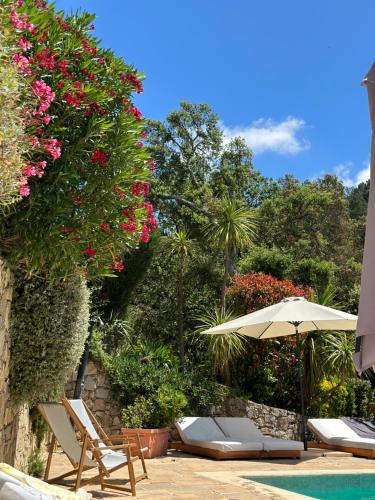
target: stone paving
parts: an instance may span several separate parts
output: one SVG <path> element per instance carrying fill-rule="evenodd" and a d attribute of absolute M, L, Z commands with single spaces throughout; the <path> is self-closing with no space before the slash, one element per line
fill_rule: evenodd
<path fill-rule="evenodd" d="M 352 457 L 348 454 L 332 453 L 328 452 L 329 456 L 323 457 L 318 450 L 307 452 L 301 460 L 239 460 L 217 461 L 176 452 L 169 452 L 168 456 L 146 461 L 150 479 L 141 481 L 137 485 L 137 500 L 155 500 L 178 499 L 195 500 L 199 499 L 212 500 L 218 499 L 223 500 L 287 500 L 307 498 L 300 495 L 294 495 L 290 492 L 286 495 L 264 486 L 244 480 L 243 476 L 254 474 L 267 473 L 284 474 L 330 472 L 336 473 L 343 472 L 375 472 L 375 460 Z M 101 492 L 98 484 L 84 486 L 86 490 L 92 494 L 94 498 L 133 498 L 129 495 L 108 490 Z M 69 468 L 70 464 L 62 454 L 56 453 L 52 462 L 51 472 L 52 476 L 61 474 Z M 112 476 L 118 485 L 128 472 L 124 469 L 116 472 Z M 140 472 L 139 463 L 134 464 Z M 68 486 L 73 483 L 68 482 L 64 483 Z"/>

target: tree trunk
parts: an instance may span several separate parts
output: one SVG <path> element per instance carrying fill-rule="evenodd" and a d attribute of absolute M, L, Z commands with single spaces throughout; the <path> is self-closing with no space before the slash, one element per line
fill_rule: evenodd
<path fill-rule="evenodd" d="M 177 273 L 176 291 L 177 299 L 177 325 L 179 345 L 179 355 L 182 369 L 184 369 L 185 359 L 184 360 L 185 353 L 183 323 L 183 315 L 184 301 L 183 288 L 184 266 L 184 258 L 185 257 L 181 256 L 179 262 Z"/>
<path fill-rule="evenodd" d="M 225 248 L 224 269 L 224 275 L 222 284 L 221 297 L 221 310 L 223 314 L 225 312 L 226 304 L 226 299 L 225 295 L 228 277 L 229 275 L 229 254 L 228 247 Z"/>
<path fill-rule="evenodd" d="M 89 333 L 85 343 L 84 351 L 81 357 L 80 362 L 78 369 L 76 382 L 74 392 L 74 399 L 79 399 L 83 390 L 84 386 L 84 377 L 89 357 L 90 348 L 92 336 L 93 326 L 90 322 L 89 329 Z"/>

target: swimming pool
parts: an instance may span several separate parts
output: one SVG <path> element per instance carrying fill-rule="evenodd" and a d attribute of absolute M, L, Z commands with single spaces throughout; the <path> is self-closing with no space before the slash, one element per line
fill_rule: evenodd
<path fill-rule="evenodd" d="M 264 476 L 246 476 L 247 479 L 267 485 L 272 486 L 315 498 L 321 500 L 375 500 L 375 474 L 368 473 L 366 474 L 336 474 L 302 475 Z"/>

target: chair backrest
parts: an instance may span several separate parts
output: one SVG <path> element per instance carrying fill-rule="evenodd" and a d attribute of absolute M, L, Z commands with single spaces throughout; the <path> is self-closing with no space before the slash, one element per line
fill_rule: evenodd
<path fill-rule="evenodd" d="M 226 436 L 233 439 L 237 440 L 246 441 L 251 441 L 251 439 L 260 439 L 265 437 L 260 430 L 256 426 L 252 421 L 252 420 L 246 417 L 215 417 L 214 419 L 217 424 L 221 429 Z"/>
<path fill-rule="evenodd" d="M 183 441 L 187 443 L 187 445 L 189 440 L 219 441 L 227 438 L 217 425 L 212 418 L 206 417 L 183 417 L 175 422 L 176 427 L 178 430 Z"/>
<path fill-rule="evenodd" d="M 324 442 L 329 443 L 329 440 L 333 438 L 344 438 L 357 439 L 359 436 L 347 425 L 343 421 L 339 419 L 308 419 L 308 427 Z"/>
<path fill-rule="evenodd" d="M 66 401 L 68 402 L 81 423 L 85 428 L 87 432 L 92 440 L 100 439 L 100 437 L 92 422 L 84 404 L 81 399 L 67 399 Z"/>
<path fill-rule="evenodd" d="M 78 439 L 70 421 L 69 416 L 64 406 L 60 403 L 40 403 L 38 406 L 40 413 L 42 414 L 63 450 L 72 461 L 78 464 L 80 460 L 82 449 Z M 94 466 L 97 464 L 86 454 L 84 465 Z"/>

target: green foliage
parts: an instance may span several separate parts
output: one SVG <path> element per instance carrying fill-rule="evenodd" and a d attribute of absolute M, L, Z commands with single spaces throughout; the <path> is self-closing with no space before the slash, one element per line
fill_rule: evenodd
<path fill-rule="evenodd" d="M 165 384 L 160 386 L 156 393 L 148 398 L 141 396 L 137 397 L 132 405 L 127 406 L 122 412 L 122 424 L 127 427 L 144 428 L 162 428 L 171 426 L 175 421 L 183 415 L 183 410 L 187 404 L 187 400 L 184 394 L 180 391 L 175 389 L 169 385 Z"/>
<path fill-rule="evenodd" d="M 34 449 L 31 453 L 28 460 L 27 473 L 32 476 L 39 478 L 43 476 L 45 464 L 40 451 L 39 449 Z"/>
<path fill-rule="evenodd" d="M 196 317 L 197 323 L 197 327 L 196 332 L 198 336 L 199 343 L 206 348 L 212 363 L 213 368 L 217 374 L 221 376 L 229 384 L 230 365 L 245 352 L 245 338 L 239 334 L 233 333 L 210 335 L 200 335 L 200 333 L 210 328 L 234 319 L 236 318 L 230 310 L 223 311 L 221 307 Z"/>
<path fill-rule="evenodd" d="M 274 246 L 292 254 L 295 260 L 315 258 L 341 263 L 351 255 L 353 234 L 349 216 L 348 206 L 343 185 L 336 177 L 327 176 L 317 181 L 307 181 L 302 184 L 289 176 L 280 181 L 278 189 L 272 197 L 264 201 L 259 211 L 259 224 L 262 229 L 260 234 L 259 243 L 270 248 Z"/>
<path fill-rule="evenodd" d="M 24 83 L 22 78 L 17 72 L 15 67 L 11 64 L 10 60 L 11 52 L 3 45 L 4 41 L 4 37 L 0 33 L 0 148 L 1 152 L 0 159 L 0 208 L 2 211 L 14 203 L 19 199 L 18 190 L 18 183 L 24 161 L 22 156 L 26 149 L 26 144 L 23 119 L 22 116 L 25 106 L 25 101 L 21 101 L 21 96 Z"/>
<path fill-rule="evenodd" d="M 341 416 L 350 416 L 366 418 L 371 418 L 371 413 L 369 408 L 369 404 L 372 400 L 374 392 L 369 381 L 357 378 L 349 379 L 344 383 L 339 383 L 336 378 L 322 379 L 319 385 L 319 391 L 315 396 L 309 410 L 310 414 L 315 417 L 328 418 L 335 418 Z"/>
<path fill-rule="evenodd" d="M 353 413 L 354 416 L 365 418 L 372 418 L 373 416 L 370 410 L 369 405 L 373 401 L 374 397 L 374 391 L 369 380 L 355 378 L 350 380 L 348 384 L 349 389 L 353 391 L 354 395 L 354 404 L 355 410 Z"/>
<path fill-rule="evenodd" d="M 333 380 L 324 379 L 319 385 L 319 395 L 316 395 L 310 410 L 311 414 L 319 418 L 336 418 L 342 416 L 347 415 L 347 408 L 349 392 L 346 386 L 339 383 Z"/>
<path fill-rule="evenodd" d="M 35 437 L 36 441 L 36 447 L 39 451 L 42 443 L 48 431 L 48 425 L 35 406 L 30 409 L 29 415 L 31 424 L 31 430 Z"/>
<path fill-rule="evenodd" d="M 18 402 L 25 401 L 31 403 L 52 398 L 59 394 L 81 356 L 87 334 L 89 314 L 89 293 L 83 279 L 75 277 L 57 283 L 46 282 L 39 277 L 27 278 L 19 273 L 16 277 L 11 316 L 11 339 L 12 343 L 10 365 L 10 385 L 13 398 Z"/>
<path fill-rule="evenodd" d="M 370 180 L 361 183 L 355 187 L 350 190 L 348 198 L 349 208 L 351 218 L 355 219 L 359 219 L 367 216 L 367 208 L 369 195 L 370 181 Z"/>

